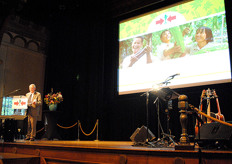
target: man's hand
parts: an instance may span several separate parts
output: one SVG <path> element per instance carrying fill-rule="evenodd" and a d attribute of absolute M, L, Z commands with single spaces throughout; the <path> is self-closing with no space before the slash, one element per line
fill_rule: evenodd
<path fill-rule="evenodd" d="M 36 102 L 33 102 L 31 106 L 33 107 L 31 108 L 36 108 Z"/>
<path fill-rule="evenodd" d="M 190 33 L 190 29 L 191 28 L 187 27 L 183 30 L 182 34 L 184 38 L 185 35 L 188 35 Z"/>
<path fill-rule="evenodd" d="M 151 47 L 147 45 L 145 49 L 146 53 L 150 53 L 152 49 Z"/>

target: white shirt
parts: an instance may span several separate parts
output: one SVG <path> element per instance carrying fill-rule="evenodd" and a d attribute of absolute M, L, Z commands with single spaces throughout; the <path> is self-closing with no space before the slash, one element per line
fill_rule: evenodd
<path fill-rule="evenodd" d="M 132 66 L 133 67 L 137 67 L 138 65 L 138 67 L 143 65 L 146 64 L 147 64 L 147 54 L 145 54 L 135 62 Z M 132 56 L 135 54 L 131 54 L 133 55 L 130 55 L 124 58 L 122 65 L 122 68 L 126 68 L 130 65 L 131 61 L 130 61 Z"/>
<path fill-rule="evenodd" d="M 212 42 L 210 42 L 200 49 L 196 42 L 191 45 L 189 46 L 186 46 L 186 53 L 190 55 L 194 55 L 195 53 L 201 50 L 215 46 Z"/>
<path fill-rule="evenodd" d="M 163 53 L 165 51 L 163 50 L 168 50 L 174 47 L 174 43 L 161 43 L 161 44 L 157 46 L 157 53 L 156 53 L 158 58 L 161 60 L 165 60 L 170 59 L 169 56 L 165 57 Z"/>

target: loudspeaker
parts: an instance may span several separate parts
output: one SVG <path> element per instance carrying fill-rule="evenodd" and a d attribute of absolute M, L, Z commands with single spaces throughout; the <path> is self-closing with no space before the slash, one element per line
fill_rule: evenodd
<path fill-rule="evenodd" d="M 138 143 L 142 143 L 146 142 L 146 138 L 147 139 L 150 141 L 155 139 L 155 135 L 145 126 L 144 125 L 140 128 L 137 128 L 133 134 L 132 134 L 130 138 L 133 142 Z"/>
<path fill-rule="evenodd" d="M 200 128 L 200 136 L 197 135 L 196 138 L 197 143 L 198 141 L 199 146 L 204 147 L 213 147 L 217 148 L 222 147 L 227 147 L 231 148 L 232 146 L 232 127 L 227 125 L 222 124 L 217 122 L 212 122 L 214 123 L 203 124 Z M 231 121 L 227 123 L 232 123 Z"/>

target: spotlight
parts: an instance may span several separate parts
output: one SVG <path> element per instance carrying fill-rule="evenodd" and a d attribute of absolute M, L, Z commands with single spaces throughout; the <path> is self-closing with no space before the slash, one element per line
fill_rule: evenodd
<path fill-rule="evenodd" d="M 160 85 L 156 84 L 152 85 L 152 90 L 155 91 L 159 91 L 161 89 Z"/>

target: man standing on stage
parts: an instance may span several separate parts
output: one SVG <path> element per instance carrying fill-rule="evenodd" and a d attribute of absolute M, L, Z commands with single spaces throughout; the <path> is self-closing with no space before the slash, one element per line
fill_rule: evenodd
<path fill-rule="evenodd" d="M 40 105 L 42 104 L 41 94 L 40 93 L 36 91 L 36 87 L 35 84 L 31 84 L 29 87 L 29 90 L 30 92 L 26 94 L 26 96 L 28 99 L 28 112 L 27 110 L 28 118 L 28 127 L 27 131 L 26 140 L 30 140 L 33 141 L 35 140 L 36 132 L 37 117 L 39 116 Z"/>

